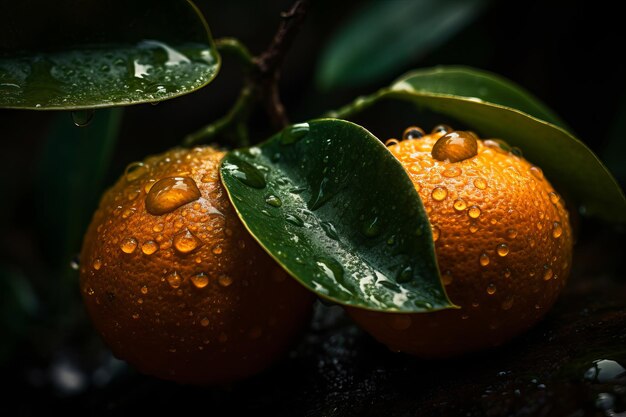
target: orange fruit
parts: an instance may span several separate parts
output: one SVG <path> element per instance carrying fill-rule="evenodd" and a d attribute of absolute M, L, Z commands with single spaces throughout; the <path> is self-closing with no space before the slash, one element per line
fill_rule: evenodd
<path fill-rule="evenodd" d="M 529 328 L 547 312 L 564 286 L 570 270 L 572 254 L 572 234 L 568 214 L 562 200 L 540 170 L 500 140 L 479 140 L 473 132 L 456 132 L 446 126 L 439 126 L 426 136 L 421 129 L 413 127 L 406 130 L 402 141 L 388 140 L 389 149 L 405 167 L 421 198 L 431 224 L 436 255 L 443 283 L 450 300 L 460 308 L 427 313 L 406 314 L 377 312 L 348 307 L 348 312 L 359 325 L 393 350 L 425 357 L 444 357 L 500 345 Z"/>
<path fill-rule="evenodd" d="M 313 296 L 282 270 L 250 236 L 238 218 L 219 179 L 219 165 L 224 153 L 209 147 L 190 150 L 175 149 L 130 165 L 123 176 L 105 193 L 86 233 L 81 255 L 80 285 L 86 307 L 94 325 L 115 355 L 131 364 L 143 373 L 183 383 L 207 384 L 234 381 L 261 371 L 286 351 L 309 318 Z"/>

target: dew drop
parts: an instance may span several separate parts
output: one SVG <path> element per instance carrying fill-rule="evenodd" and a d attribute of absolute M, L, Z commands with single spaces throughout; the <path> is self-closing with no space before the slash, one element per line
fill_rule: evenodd
<path fill-rule="evenodd" d="M 270 195 L 265 198 L 265 202 L 269 205 L 277 208 L 282 206 L 282 202 L 280 198 L 274 195 Z"/>
<path fill-rule="evenodd" d="M 310 127 L 308 123 L 298 123 L 300 124 L 295 124 L 283 130 L 281 134 L 281 144 L 286 145 L 292 144 L 297 142 L 306 136 L 310 132 Z"/>
<path fill-rule="evenodd" d="M 563 231 L 563 229 L 560 223 L 555 221 L 553 224 L 553 228 L 552 233 L 553 238 L 558 238 L 562 235 Z"/>
<path fill-rule="evenodd" d="M 432 198 L 437 201 L 441 201 L 445 199 L 447 197 L 448 193 L 446 188 L 444 187 L 435 187 L 432 192 L 431 195 Z"/>
<path fill-rule="evenodd" d="M 477 232 L 479 228 L 478 227 L 475 223 L 472 223 L 469 228 L 470 233 L 472 233 L 472 234 Z"/>
<path fill-rule="evenodd" d="M 509 252 L 509 248 L 507 244 L 503 243 L 498 245 L 497 244 L 496 250 L 497 254 L 502 257 L 503 257 L 507 256 Z"/>
<path fill-rule="evenodd" d="M 453 128 L 448 125 L 442 124 L 436 126 L 432 129 L 431 134 L 446 133 L 452 132 L 453 130 Z"/>
<path fill-rule="evenodd" d="M 481 215 L 481 211 L 479 207 L 475 205 L 469 208 L 468 213 L 469 217 L 476 219 L 477 218 Z"/>
<path fill-rule="evenodd" d="M 385 146 L 389 147 L 390 146 L 396 145 L 400 142 L 398 140 L 394 138 L 391 138 L 385 141 Z"/>
<path fill-rule="evenodd" d="M 544 265 L 545 272 L 544 270 L 543 279 L 544 281 L 548 281 L 553 278 L 554 275 L 552 269 L 546 265 L 545 267 Z"/>
<path fill-rule="evenodd" d="M 233 284 L 233 280 L 230 276 L 226 275 L 220 275 L 218 279 L 218 283 L 223 287 L 228 287 Z"/>
<path fill-rule="evenodd" d="M 71 112 L 72 119 L 76 127 L 85 127 L 89 125 L 94 117 L 95 111 L 92 109 L 88 109 L 86 110 L 77 110 Z"/>
<path fill-rule="evenodd" d="M 446 168 L 442 173 L 443 176 L 449 178 L 453 178 L 459 176 L 462 172 L 461 168 L 457 166 L 453 166 Z"/>
<path fill-rule="evenodd" d="M 560 198 L 558 194 L 554 192 L 550 192 L 549 194 L 549 198 L 550 200 L 553 204 L 557 204 L 559 202 Z"/>
<path fill-rule="evenodd" d="M 462 131 L 455 131 L 446 134 L 437 140 L 432 149 L 431 154 L 434 159 L 441 161 L 458 162 L 468 159 L 477 155 L 477 140 L 472 134 Z"/>
<path fill-rule="evenodd" d="M 511 272 L 509 268 L 506 268 L 504 272 L 504 276 L 505 278 L 509 278 L 511 276 Z"/>
<path fill-rule="evenodd" d="M 330 182 L 328 177 L 324 177 L 317 186 L 312 189 L 310 202 L 309 200 L 308 205 L 311 210 L 316 210 L 326 203 L 332 196 L 328 189 L 329 187 L 329 182 Z"/>
<path fill-rule="evenodd" d="M 136 320 L 140 318 L 140 315 L 138 313 L 134 313 L 133 315 L 132 313 L 132 318 Z"/>
<path fill-rule="evenodd" d="M 202 327 L 207 327 L 209 324 L 209 319 L 206 317 L 205 317 L 200 320 L 200 323 Z"/>
<path fill-rule="evenodd" d="M 378 217 L 377 216 L 367 222 L 363 225 L 362 232 L 365 236 L 370 237 L 370 238 L 379 235 L 380 231 L 380 222 Z"/>
<path fill-rule="evenodd" d="M 536 166 L 532 166 L 530 169 L 531 174 L 536 177 L 536 178 L 541 180 L 544 177 L 541 168 L 540 168 Z"/>
<path fill-rule="evenodd" d="M 209 281 L 208 276 L 204 273 L 199 273 L 197 274 L 192 276 L 190 279 L 192 283 L 195 287 L 200 289 L 205 287 L 208 285 Z"/>
<path fill-rule="evenodd" d="M 217 245 L 213 247 L 212 252 L 212 253 L 216 255 L 220 255 L 223 251 L 222 247 L 218 245 Z"/>
<path fill-rule="evenodd" d="M 127 237 L 122 240 L 120 244 L 120 248 L 124 253 L 129 254 L 133 253 L 136 249 L 138 245 L 138 243 L 136 239 L 132 237 Z"/>
<path fill-rule="evenodd" d="M 146 294 L 148 293 L 148 287 L 144 285 L 144 286 L 141 287 L 140 292 L 145 295 Z"/>
<path fill-rule="evenodd" d="M 247 162 L 246 162 L 239 158 L 232 156 L 228 161 L 223 163 L 223 170 L 231 175 L 243 184 L 253 188 L 262 189 L 266 187 L 266 181 L 263 173 L 259 169 Z"/>
<path fill-rule="evenodd" d="M 125 170 L 125 180 L 128 182 L 132 182 L 144 176 L 148 171 L 148 167 L 142 162 L 133 162 L 128 165 Z"/>
<path fill-rule="evenodd" d="M 403 140 L 417 139 L 421 138 L 425 136 L 425 134 L 424 130 L 419 127 L 415 126 L 410 126 L 404 131 L 402 136 Z"/>
<path fill-rule="evenodd" d="M 412 266 L 408 265 L 402 267 L 397 275 L 396 280 L 399 283 L 405 283 L 411 281 L 413 278 L 413 270 Z"/>
<path fill-rule="evenodd" d="M 509 229 L 508 229 L 506 233 L 507 233 L 507 237 L 510 239 L 514 239 L 517 237 L 518 233 L 519 232 L 515 229 L 511 228 Z"/>
<path fill-rule="evenodd" d="M 157 233 L 162 232 L 164 228 L 164 225 L 162 224 L 155 224 L 157 225 L 153 226 L 152 230 Z"/>
<path fill-rule="evenodd" d="M 93 265 L 92 265 L 95 270 L 100 270 L 102 266 L 102 263 L 100 259 L 96 259 L 95 261 L 94 259 Z"/>
<path fill-rule="evenodd" d="M 337 231 L 335 227 L 332 223 L 328 222 L 321 222 L 320 225 L 324 231 L 327 236 L 332 239 L 335 240 L 340 241 L 339 236 Z"/>
<path fill-rule="evenodd" d="M 202 241 L 199 239 L 187 229 L 183 230 L 185 231 L 180 232 L 173 237 L 173 244 L 175 249 L 182 254 L 186 254 L 192 252 L 202 245 Z"/>
<path fill-rule="evenodd" d="M 480 178 L 476 178 L 473 182 L 473 185 L 478 189 L 482 190 L 486 189 L 487 185 L 486 181 L 484 179 Z"/>
<path fill-rule="evenodd" d="M 284 217 L 287 222 L 295 226 L 299 227 L 303 227 L 304 225 L 304 220 L 301 218 L 293 214 L 292 214 L 287 213 Z"/>
<path fill-rule="evenodd" d="M 167 275 L 166 279 L 168 283 L 171 287 L 175 289 L 179 288 L 182 282 L 182 279 L 178 272 L 174 271 Z"/>
<path fill-rule="evenodd" d="M 79 255 L 75 255 L 70 262 L 70 268 L 73 270 L 79 270 L 80 266 L 80 260 Z"/>
<path fill-rule="evenodd" d="M 465 210 L 467 207 L 466 203 L 465 201 L 461 199 L 458 199 L 454 201 L 453 206 L 455 210 L 460 212 Z"/>
<path fill-rule="evenodd" d="M 492 283 L 488 285 L 487 290 L 486 290 L 488 295 L 492 295 L 496 293 L 496 286 Z"/>
<path fill-rule="evenodd" d="M 343 268 L 340 263 L 332 259 L 321 258 L 317 260 L 316 264 L 322 271 L 326 277 L 333 281 L 342 285 L 344 284 L 344 272 Z"/>
<path fill-rule="evenodd" d="M 147 255 L 150 255 L 154 253 L 158 250 L 158 245 L 155 241 L 151 240 L 145 241 L 141 248 L 142 252 Z"/>
<path fill-rule="evenodd" d="M 151 188 L 146 197 L 145 202 L 146 209 L 150 214 L 157 215 L 165 214 L 171 212 L 185 204 L 189 203 L 198 199 L 201 195 L 194 180 L 188 177 L 168 177 L 157 181 Z"/>
<path fill-rule="evenodd" d="M 490 262 L 489 256 L 485 253 L 482 253 L 479 258 L 480 265 L 485 266 L 487 266 Z"/>

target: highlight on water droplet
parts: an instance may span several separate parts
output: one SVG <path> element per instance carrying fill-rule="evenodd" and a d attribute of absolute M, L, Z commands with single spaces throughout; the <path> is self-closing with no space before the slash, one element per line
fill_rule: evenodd
<path fill-rule="evenodd" d="M 406 265 L 401 267 L 397 275 L 396 280 L 399 283 L 406 283 L 412 280 L 413 278 L 413 269 L 411 265 Z"/>
<path fill-rule="evenodd" d="M 231 156 L 227 161 L 223 162 L 222 169 L 243 184 L 256 189 L 262 189 L 266 187 L 266 182 L 264 174 L 256 167 L 236 156 Z"/>
<path fill-rule="evenodd" d="M 469 228 L 470 234 L 471 232 L 473 234 L 477 232 L 479 228 L 477 224 L 473 223 L 472 223 Z"/>
<path fill-rule="evenodd" d="M 182 283 L 182 278 L 178 273 L 177 271 L 173 271 L 166 276 L 166 279 L 168 283 L 171 287 L 175 289 L 179 288 Z"/>
<path fill-rule="evenodd" d="M 391 138 L 385 141 L 385 146 L 389 147 L 390 146 L 397 145 L 399 142 L 399 140 L 394 138 Z"/>
<path fill-rule="evenodd" d="M 489 256 L 485 253 L 482 253 L 479 258 L 480 265 L 483 266 L 487 266 L 490 262 Z"/>
<path fill-rule="evenodd" d="M 70 264 L 70 268 L 73 270 L 78 270 L 80 267 L 80 258 L 78 254 L 71 259 Z"/>
<path fill-rule="evenodd" d="M 484 179 L 480 178 L 476 178 L 475 180 L 474 178 L 473 184 L 476 188 L 482 190 L 486 189 L 487 185 L 486 181 Z"/>
<path fill-rule="evenodd" d="M 304 225 L 304 220 L 298 216 L 297 216 L 293 214 L 287 213 L 284 217 L 287 222 L 295 226 L 299 227 L 303 227 Z"/>
<path fill-rule="evenodd" d="M 378 235 L 379 235 L 381 227 L 380 223 L 379 218 L 378 216 L 374 216 L 374 217 L 365 223 L 362 229 L 362 232 L 365 236 L 370 237 L 374 237 Z"/>
<path fill-rule="evenodd" d="M 486 290 L 488 295 L 492 295 L 496 293 L 496 288 L 495 284 L 491 283 L 487 286 L 487 290 Z"/>
<path fill-rule="evenodd" d="M 439 239 L 440 235 L 440 230 L 437 226 L 433 226 L 431 227 L 432 231 L 433 241 L 435 242 Z"/>
<path fill-rule="evenodd" d="M 89 125 L 93 119 L 95 114 L 94 109 L 87 109 L 85 110 L 76 110 L 71 112 L 72 119 L 76 127 L 85 127 Z"/>
<path fill-rule="evenodd" d="M 502 257 L 503 257 L 507 256 L 509 252 L 509 248 L 507 244 L 504 243 L 500 243 L 502 244 L 497 245 L 496 250 L 497 254 Z"/>
<path fill-rule="evenodd" d="M 407 128 L 404 131 L 402 136 L 403 140 L 417 139 L 421 138 L 425 136 L 425 134 L 424 130 L 419 127 L 415 126 L 411 126 Z"/>
<path fill-rule="evenodd" d="M 209 278 L 206 274 L 201 272 L 192 276 L 190 279 L 192 283 L 196 288 L 201 289 L 207 286 L 209 282 Z"/>
<path fill-rule="evenodd" d="M 321 222 L 320 225 L 328 237 L 334 240 L 340 240 L 339 237 L 338 233 L 335 227 L 332 223 L 328 222 Z"/>
<path fill-rule="evenodd" d="M 286 145 L 292 144 L 297 142 L 306 136 L 310 132 L 310 127 L 308 123 L 299 123 L 288 127 L 283 130 L 281 134 L 281 144 Z"/>
<path fill-rule="evenodd" d="M 173 237 L 173 243 L 174 247 L 179 253 L 186 254 L 192 252 L 202 245 L 202 241 L 187 229 L 185 229 Z"/>
<path fill-rule="evenodd" d="M 209 319 L 206 317 L 205 317 L 200 320 L 200 323 L 202 327 L 207 327 L 209 324 Z"/>
<path fill-rule="evenodd" d="M 448 133 L 453 131 L 453 128 L 448 125 L 444 124 L 439 124 L 432 129 L 431 134 L 439 134 L 444 133 L 442 134 Z"/>
<path fill-rule="evenodd" d="M 266 195 L 265 202 L 269 205 L 277 208 L 282 206 L 282 201 L 278 196 L 271 194 L 267 196 Z"/>
<path fill-rule="evenodd" d="M 554 239 L 558 238 L 562 235 L 563 231 L 563 229 L 560 223 L 561 222 L 555 221 L 553 224 L 552 235 Z"/>
<path fill-rule="evenodd" d="M 553 192 L 549 192 L 549 197 L 550 201 L 554 204 L 556 204 L 558 203 L 560 199 L 559 195 L 555 192 L 551 191 Z"/>
<path fill-rule="evenodd" d="M 461 131 L 452 131 L 454 132 L 447 133 L 437 140 L 432 149 L 431 154 L 433 158 L 439 161 L 459 162 L 468 159 L 477 155 L 478 147 L 476 138 L 472 133 Z"/>
<path fill-rule="evenodd" d="M 543 172 L 540 168 L 536 166 L 532 166 L 530 169 L 531 174 L 540 180 L 544 178 L 543 173 Z"/>
<path fill-rule="evenodd" d="M 142 162 L 134 162 L 127 165 L 124 176 L 127 182 L 133 182 L 147 174 L 149 170 L 147 166 Z"/>
<path fill-rule="evenodd" d="M 464 211 L 467 207 L 466 203 L 465 201 L 461 199 L 458 199 L 454 201 L 453 206 L 456 211 Z"/>
<path fill-rule="evenodd" d="M 432 198 L 437 201 L 441 201 L 445 199 L 447 197 L 448 193 L 447 189 L 444 187 L 435 187 L 432 192 L 431 195 Z"/>
<path fill-rule="evenodd" d="M 518 233 L 517 229 L 511 228 L 509 229 L 508 229 L 506 233 L 507 233 L 507 237 L 510 239 L 514 239 L 517 237 Z"/>
<path fill-rule="evenodd" d="M 472 205 L 468 210 L 468 216 L 475 219 L 476 218 L 477 218 L 481 215 L 481 211 L 479 207 L 475 205 Z"/>
<path fill-rule="evenodd" d="M 151 240 L 147 240 L 149 241 L 144 242 L 141 247 L 142 252 L 146 255 L 151 255 L 157 251 L 158 249 L 158 245 L 155 241 Z"/>
<path fill-rule="evenodd" d="M 146 209 L 150 214 L 157 215 L 167 214 L 184 205 L 200 198 L 201 194 L 194 180 L 188 177 L 167 177 L 156 182 L 151 188 L 146 197 L 145 202 Z"/>
<path fill-rule="evenodd" d="M 138 245 L 138 243 L 136 239 L 132 237 L 127 237 L 122 240 L 120 244 L 120 248 L 124 253 L 129 254 L 133 253 L 136 249 Z"/>
<path fill-rule="evenodd" d="M 212 253 L 216 255 L 220 255 L 223 251 L 222 247 L 219 245 L 215 245 L 212 250 Z"/>
<path fill-rule="evenodd" d="M 548 265 L 544 265 L 544 270 L 543 279 L 544 281 L 548 281 L 553 278 L 554 275 L 552 270 Z"/>
<path fill-rule="evenodd" d="M 140 292 L 145 295 L 146 294 L 148 293 L 148 287 L 144 285 L 144 286 L 141 287 Z"/>

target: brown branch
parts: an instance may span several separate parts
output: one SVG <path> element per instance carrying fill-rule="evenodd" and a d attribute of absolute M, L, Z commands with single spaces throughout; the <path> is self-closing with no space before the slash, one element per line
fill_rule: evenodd
<path fill-rule="evenodd" d="M 258 56 L 253 59 L 254 67 L 252 74 L 252 83 L 260 88 L 260 95 L 271 122 L 278 129 L 290 124 L 279 94 L 278 84 L 280 77 L 280 68 L 284 60 L 285 56 L 297 34 L 306 15 L 310 2 L 309 0 L 297 0 L 289 10 L 281 14 L 282 20 L 275 35 L 267 49 Z"/>

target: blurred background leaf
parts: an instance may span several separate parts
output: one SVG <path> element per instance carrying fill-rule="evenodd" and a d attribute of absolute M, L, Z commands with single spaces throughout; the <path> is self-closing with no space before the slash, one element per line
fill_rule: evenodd
<path fill-rule="evenodd" d="M 326 47 L 322 52 L 316 75 L 317 85 L 326 90 L 371 84 L 384 79 L 391 74 L 402 72 L 407 66 L 446 41 L 472 21 L 485 7 L 487 0 L 422 0 L 416 1 L 396 0 L 380 1 L 368 2 L 355 12 L 351 17 L 328 42 Z"/>
<path fill-rule="evenodd" d="M 122 0 L 88 1 L 63 0 L 52 2 L 26 0 L 0 3 L 0 107 L 32 109 L 70 109 L 112 106 L 161 101 L 189 93 L 209 83 L 216 75 L 221 64 L 207 24 L 202 15 L 191 1 L 173 1 L 155 2 L 147 0 L 128 2 Z"/>

